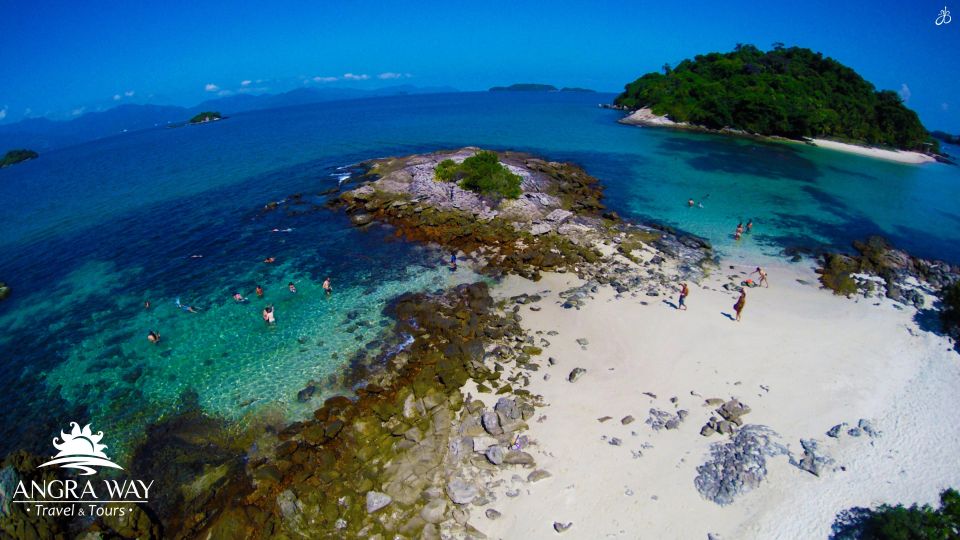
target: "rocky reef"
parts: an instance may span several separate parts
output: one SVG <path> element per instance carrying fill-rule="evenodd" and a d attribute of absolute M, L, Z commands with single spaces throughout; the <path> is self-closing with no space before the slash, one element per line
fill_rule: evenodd
<path fill-rule="evenodd" d="M 680 271 L 686 275 L 699 274 L 712 258 L 710 246 L 705 240 L 654 226 L 627 223 L 614 212 L 609 212 L 601 202 L 603 194 L 599 181 L 574 164 L 551 162 L 523 153 L 498 152 L 500 163 L 522 178 L 520 198 L 514 199 L 485 197 L 452 183 L 436 180 L 435 169 L 441 161 L 449 159 L 458 163 L 476 154 L 481 149 L 468 147 L 453 151 L 374 160 L 360 164 L 365 172 L 353 181 L 362 184 L 340 194 L 333 205 L 345 209 L 356 226 L 366 226 L 376 221 L 395 226 L 397 235 L 412 240 L 436 244 L 448 250 L 459 251 L 480 262 L 479 270 L 492 275 L 516 274 L 536 280 L 542 271 L 575 272 L 582 277 L 609 276 L 611 250 L 635 262 L 634 252 L 646 245 L 666 256 L 676 258 Z"/>
<path fill-rule="evenodd" d="M 895 248 L 882 237 L 874 236 L 865 240 L 852 243 L 857 254 L 828 252 L 821 255 L 819 272 L 822 284 L 836 293 L 847 296 L 861 293 L 867 295 L 880 295 L 905 304 L 911 304 L 919 308 L 925 307 L 924 295 L 936 295 L 939 291 L 960 280 L 960 267 L 941 261 L 932 261 L 912 256 L 904 251 Z"/>

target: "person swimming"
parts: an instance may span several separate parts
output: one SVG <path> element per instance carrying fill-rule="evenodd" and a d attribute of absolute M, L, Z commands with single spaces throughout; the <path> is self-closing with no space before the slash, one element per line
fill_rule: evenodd
<path fill-rule="evenodd" d="M 288 284 L 288 288 L 291 293 L 297 293 L 297 290 L 295 285 L 293 282 L 289 282 Z"/>
<path fill-rule="evenodd" d="M 160 337 L 159 333 L 153 330 L 150 330 L 147 335 L 147 339 L 153 344 L 158 344 L 160 341 Z"/>
<path fill-rule="evenodd" d="M 268 257 L 263 260 L 264 263 L 271 264 L 275 262 L 275 258 L 273 257 Z"/>
<path fill-rule="evenodd" d="M 257 284 L 259 285 L 256 285 L 256 293 L 257 297 L 261 297 L 261 299 L 264 295 L 264 291 L 261 285 Z"/>
<path fill-rule="evenodd" d="M 177 297 L 175 302 L 177 306 L 177 307 L 186 312 L 195 313 L 199 312 L 193 307 L 188 305 L 181 304 L 180 297 Z"/>
<path fill-rule="evenodd" d="M 144 309 L 148 310 L 151 306 L 151 304 L 149 300 L 145 300 L 144 305 Z"/>
<path fill-rule="evenodd" d="M 749 232 L 752 230 L 753 223 L 751 218 L 751 220 L 748 220 L 746 227 L 746 231 Z"/>
<path fill-rule="evenodd" d="M 272 305 L 267 305 L 264 309 L 262 313 L 262 317 L 267 325 L 271 325 L 275 324 L 275 320 L 274 309 Z"/>
<path fill-rule="evenodd" d="M 689 199 L 688 200 L 688 207 L 692 207 L 695 205 L 695 201 L 691 198 Z"/>
<path fill-rule="evenodd" d="M 326 278 L 323 283 L 322 286 L 324 290 L 328 295 L 332 294 L 332 288 L 330 280 L 330 277 L 326 277 Z"/>
<path fill-rule="evenodd" d="M 233 299 L 237 302 L 239 303 L 246 302 L 247 298 L 243 297 L 239 292 L 235 292 L 233 295 Z"/>

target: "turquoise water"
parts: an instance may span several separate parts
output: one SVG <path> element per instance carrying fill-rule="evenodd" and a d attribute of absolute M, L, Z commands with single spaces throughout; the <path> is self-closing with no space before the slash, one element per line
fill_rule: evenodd
<path fill-rule="evenodd" d="M 13 285 L 14 297 L 0 304 L 0 359 L 8 411 L 0 430 L 7 448 L 26 446 L 43 449 L 59 427 L 73 420 L 92 421 L 121 447 L 150 422 L 194 399 L 206 410 L 242 421 L 259 413 L 295 418 L 316 406 L 297 402 L 296 393 L 312 378 L 328 393 L 338 390 L 330 379 L 384 329 L 383 305 L 401 291 L 436 289 L 474 276 L 442 268 L 443 255 L 397 240 L 384 228 L 352 229 L 343 215 L 326 210 L 318 193 L 336 184 L 344 166 L 372 157 L 470 145 L 527 150 L 553 159 L 575 161 L 606 183 L 608 205 L 625 216 L 661 222 L 708 237 L 724 255 L 746 259 L 796 245 L 845 247 L 853 239 L 880 232 L 916 254 L 960 262 L 960 168 L 938 164 L 908 166 L 793 144 L 767 144 L 733 138 L 617 125 L 618 112 L 595 107 L 610 95 L 464 93 L 343 102 L 241 114 L 215 124 L 143 131 L 50 152 L 39 159 L 0 171 L 1 279 Z M 754 219 L 754 232 L 738 242 L 731 237 L 738 220 Z M 276 306 L 278 325 L 267 329 L 259 312 L 268 301 Z M 328 274 L 337 292 L 328 299 L 319 289 Z M 161 332 L 162 344 L 153 347 L 144 337 L 151 328 Z M 177 297 L 200 311 L 186 314 L 174 305 Z M 237 305 L 230 297 L 235 290 L 252 299 Z M 253 297 L 257 282 L 267 288 L 264 300 Z M 268 201 L 284 201 L 275 212 L 262 210 Z M 703 207 L 687 208 L 688 197 L 703 202 Z M 285 289 L 291 280 L 298 286 L 296 296 Z M 260 262 L 271 255 L 277 264 Z"/>

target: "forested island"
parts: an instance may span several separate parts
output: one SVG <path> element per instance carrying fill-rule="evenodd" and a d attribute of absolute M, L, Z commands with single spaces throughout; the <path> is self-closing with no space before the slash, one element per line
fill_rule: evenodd
<path fill-rule="evenodd" d="M 734 51 L 727 53 L 711 53 L 684 60 L 674 67 L 665 64 L 661 72 L 649 72 L 626 86 L 625 91 L 616 98 L 615 104 L 630 111 L 648 107 L 656 115 L 665 116 L 672 120 L 712 129 L 730 128 L 760 135 L 773 135 L 791 138 L 820 137 L 919 151 L 939 151 L 939 145 L 924 128 L 915 112 L 905 106 L 899 94 L 890 90 L 878 90 L 852 69 L 818 52 L 799 47 L 786 47 L 778 43 L 765 52 L 752 45 L 737 45 Z"/>
<path fill-rule="evenodd" d="M 24 149 L 9 150 L 0 161 L 0 168 L 10 166 L 25 161 L 39 157 L 38 153 L 32 150 Z"/>
<path fill-rule="evenodd" d="M 222 119 L 222 116 L 220 112 L 212 111 L 207 112 L 203 112 L 199 113 L 189 120 L 189 124 L 205 123 Z"/>

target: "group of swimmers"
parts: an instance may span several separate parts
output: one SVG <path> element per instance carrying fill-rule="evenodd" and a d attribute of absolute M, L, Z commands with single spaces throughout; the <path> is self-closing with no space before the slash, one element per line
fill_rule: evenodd
<path fill-rule="evenodd" d="M 753 225 L 752 219 L 747 222 L 745 230 L 742 221 L 738 223 L 734 236 L 735 240 L 740 240 L 744 232 L 751 232 Z"/>
<path fill-rule="evenodd" d="M 263 309 L 262 316 L 264 322 L 268 325 L 272 325 L 276 323 L 274 306 L 272 304 L 267 306 Z M 177 307 L 186 312 L 193 313 L 198 313 L 198 310 L 193 306 L 182 304 L 178 296 L 175 301 Z M 155 330 L 150 330 L 147 335 L 148 341 L 153 344 L 158 344 L 161 338 L 159 333 Z M 333 291 L 330 277 L 326 277 L 322 285 L 323 289 L 328 297 Z M 240 303 L 245 303 L 249 300 L 238 291 L 235 291 L 232 296 L 235 302 Z M 259 284 L 257 284 L 255 290 L 257 297 L 261 299 L 264 295 L 264 288 Z M 297 289 L 295 283 L 291 281 L 287 287 L 291 294 L 297 294 Z M 151 305 L 150 300 L 144 300 L 144 309 L 150 310 Z M 454 269 L 456 266 L 455 259 L 450 262 Z M 273 258 L 269 258 L 269 262 L 273 262 Z"/>
<path fill-rule="evenodd" d="M 736 314 L 735 320 L 739 323 L 746 303 L 746 290 L 747 286 L 751 286 L 752 280 L 748 278 L 740 289 L 740 294 L 733 308 Z M 690 290 L 686 282 L 681 282 L 679 290 L 677 309 L 687 311 L 686 299 L 689 295 Z M 769 288 L 768 276 L 765 270 L 758 266 L 757 268 L 748 275 L 758 274 L 759 280 L 757 286 L 762 286 Z"/>

